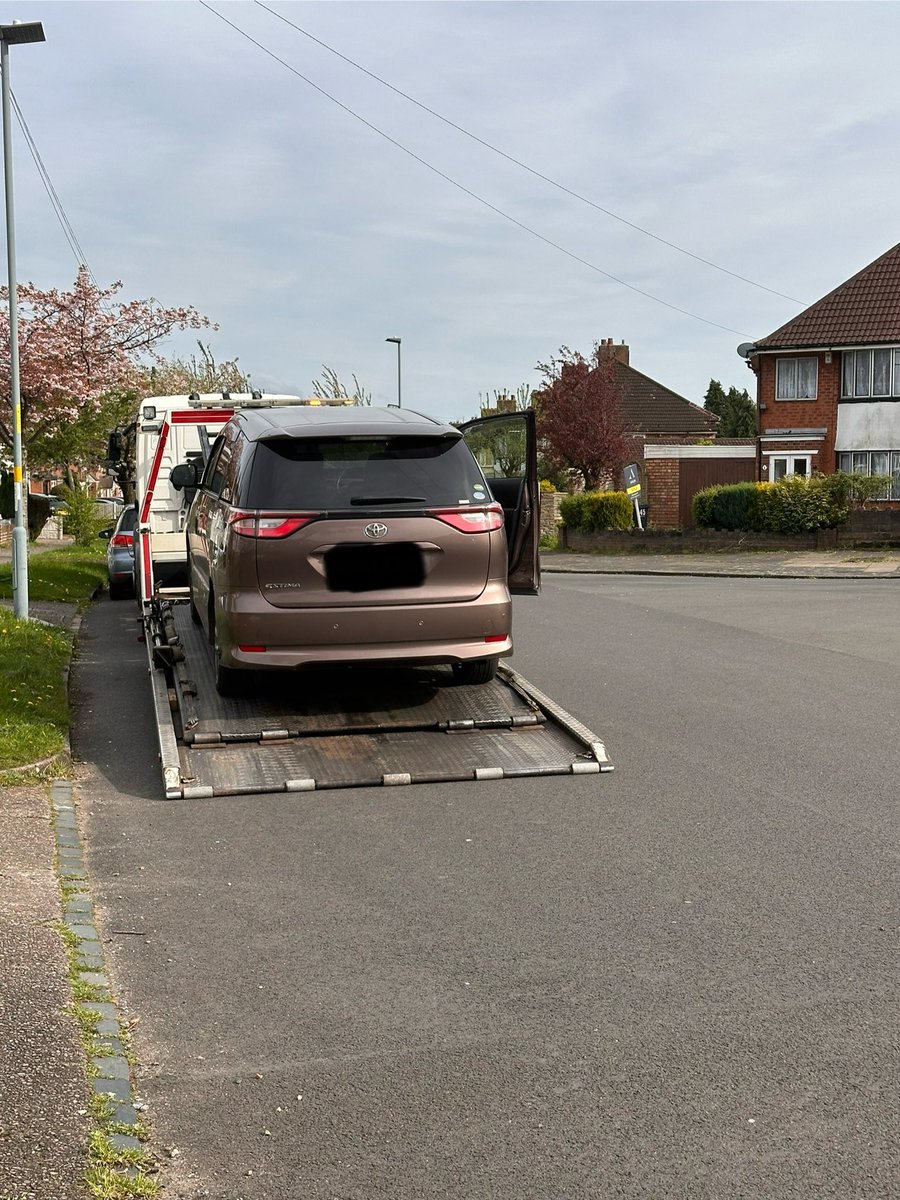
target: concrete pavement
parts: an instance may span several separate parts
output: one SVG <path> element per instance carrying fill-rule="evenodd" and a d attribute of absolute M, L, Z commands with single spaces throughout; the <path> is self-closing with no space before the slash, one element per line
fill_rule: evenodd
<path fill-rule="evenodd" d="M 634 574 L 688 576 L 778 577 L 783 578 L 853 578 L 900 577 L 900 550 L 836 550 L 832 551 L 742 551 L 672 554 L 665 554 L 648 551 L 639 553 L 578 553 L 566 551 L 543 552 L 541 558 L 543 572 L 554 573 Z"/>

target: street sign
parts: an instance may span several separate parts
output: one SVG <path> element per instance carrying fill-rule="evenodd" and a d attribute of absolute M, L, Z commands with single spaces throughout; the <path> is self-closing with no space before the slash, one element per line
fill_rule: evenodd
<path fill-rule="evenodd" d="M 637 464 L 627 464 L 623 471 L 626 494 L 632 501 L 634 508 L 635 522 L 639 530 L 643 530 L 644 527 L 640 512 L 639 501 L 641 493 L 640 475 Z"/>

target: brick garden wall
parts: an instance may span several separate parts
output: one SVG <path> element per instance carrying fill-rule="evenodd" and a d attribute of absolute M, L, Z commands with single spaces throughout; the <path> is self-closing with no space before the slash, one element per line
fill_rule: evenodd
<path fill-rule="evenodd" d="M 675 459 L 648 459 L 643 463 L 647 484 L 646 500 L 650 507 L 650 520 L 652 524 L 663 527 L 677 527 L 679 523 L 679 489 L 680 467 L 679 461 Z"/>
<path fill-rule="evenodd" d="M 557 535 L 557 527 L 560 520 L 559 510 L 562 500 L 566 497 L 567 493 L 541 492 L 540 499 L 541 503 L 540 510 L 540 537 L 555 538 Z"/>

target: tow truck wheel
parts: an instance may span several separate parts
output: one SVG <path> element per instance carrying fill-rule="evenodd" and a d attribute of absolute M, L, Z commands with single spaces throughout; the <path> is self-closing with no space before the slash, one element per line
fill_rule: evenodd
<path fill-rule="evenodd" d="M 222 697 L 233 697 L 241 695 L 244 690 L 245 678 L 243 673 L 235 669 L 222 667 L 219 642 L 218 623 L 213 612 L 212 616 L 213 636 L 213 646 L 215 681 L 216 690 Z"/>
<path fill-rule="evenodd" d="M 497 657 L 493 657 L 454 664 L 453 671 L 457 683 L 476 685 L 488 683 L 496 677 L 498 661 Z"/>

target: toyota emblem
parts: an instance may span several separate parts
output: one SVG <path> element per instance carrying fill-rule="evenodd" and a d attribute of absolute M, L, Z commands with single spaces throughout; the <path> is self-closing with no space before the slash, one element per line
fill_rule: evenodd
<path fill-rule="evenodd" d="M 380 539 L 386 536 L 389 532 L 388 528 L 385 524 L 378 522 L 373 522 L 365 527 L 364 532 L 366 536 L 372 539 Z"/>

